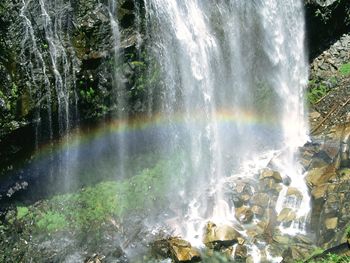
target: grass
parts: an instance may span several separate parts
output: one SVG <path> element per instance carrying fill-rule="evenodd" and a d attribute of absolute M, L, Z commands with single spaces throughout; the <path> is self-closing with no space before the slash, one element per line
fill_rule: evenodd
<path fill-rule="evenodd" d="M 350 261 L 350 257 L 346 256 L 342 256 L 334 254 L 328 254 L 325 258 L 321 259 L 317 259 L 309 261 L 306 262 L 310 263 L 349 263 Z"/>
<path fill-rule="evenodd" d="M 180 171 L 182 156 L 178 155 L 168 159 L 159 160 L 152 168 L 143 170 L 131 178 L 117 181 L 105 181 L 92 186 L 87 187 L 79 191 L 79 192 L 55 196 L 49 200 L 45 200 L 36 205 L 26 207 L 24 206 L 18 206 L 12 222 L 22 223 L 25 227 L 29 227 L 35 232 L 55 232 L 65 230 L 75 231 L 76 230 L 97 229 L 112 220 L 117 221 L 123 217 L 128 213 L 134 211 L 142 211 L 153 208 L 158 209 L 165 201 L 170 190 L 169 185 L 173 185 L 184 184 L 184 178 L 180 177 Z"/>
<path fill-rule="evenodd" d="M 349 76 L 350 74 L 350 63 L 345 63 L 347 64 L 343 64 L 339 69 L 340 74 L 344 76 Z"/>

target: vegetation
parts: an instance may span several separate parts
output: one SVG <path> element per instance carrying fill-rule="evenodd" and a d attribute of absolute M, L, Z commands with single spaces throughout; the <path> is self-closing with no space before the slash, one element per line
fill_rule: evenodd
<path fill-rule="evenodd" d="M 76 193 L 58 195 L 49 200 L 43 201 L 39 204 L 27 207 L 21 206 L 17 207 L 15 219 L 11 214 L 8 218 L 8 222 L 12 223 L 21 224 L 27 227 L 32 227 L 28 222 L 33 222 L 33 231 L 36 232 L 54 232 L 64 230 L 78 230 L 91 229 L 98 230 L 103 224 L 114 220 L 118 221 L 129 212 L 155 208 L 159 209 L 166 198 L 169 183 L 180 184 L 185 183 L 177 171 L 180 166 L 181 157 L 180 155 L 167 160 L 159 160 L 154 167 L 150 169 L 144 169 L 138 174 L 129 179 L 117 181 L 112 181 L 102 182 L 96 185 L 87 187 Z"/>
<path fill-rule="evenodd" d="M 340 74 L 344 76 L 349 76 L 350 74 L 350 63 L 345 63 L 347 64 L 343 64 L 339 69 Z"/>
<path fill-rule="evenodd" d="M 346 263 L 350 262 L 350 257 L 346 256 L 342 256 L 334 254 L 329 254 L 324 258 L 318 258 L 314 260 L 306 261 L 309 263 Z"/>
<path fill-rule="evenodd" d="M 315 80 L 311 80 L 310 82 L 309 80 L 309 88 L 307 92 L 307 100 L 310 104 L 314 104 L 328 93 L 330 89 L 324 84 L 322 83 L 316 83 L 316 81 Z"/>

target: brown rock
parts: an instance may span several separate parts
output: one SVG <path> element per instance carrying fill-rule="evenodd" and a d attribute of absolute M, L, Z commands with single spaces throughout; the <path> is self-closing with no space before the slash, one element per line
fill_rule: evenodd
<path fill-rule="evenodd" d="M 327 218 L 325 221 L 325 228 L 328 230 L 333 230 L 337 228 L 338 222 L 338 218 L 336 217 L 332 217 L 334 218 Z"/>
<path fill-rule="evenodd" d="M 311 194 L 314 198 L 315 200 L 320 199 L 325 197 L 329 186 L 329 184 L 325 184 L 317 186 L 312 189 Z"/>
<path fill-rule="evenodd" d="M 290 222 L 296 219 L 296 214 L 292 209 L 288 208 L 283 208 L 281 212 L 279 214 L 277 218 L 277 221 L 280 222 Z"/>
<path fill-rule="evenodd" d="M 237 245 L 236 249 L 235 250 L 235 255 L 234 253 L 235 258 L 245 259 L 247 256 L 247 247 L 243 245 Z"/>
<path fill-rule="evenodd" d="M 255 195 L 254 195 L 252 199 L 252 203 L 255 205 L 265 208 L 266 207 L 269 205 L 270 197 L 267 193 L 259 193 Z"/>
<path fill-rule="evenodd" d="M 236 208 L 235 211 L 236 218 L 242 223 L 246 224 L 251 222 L 253 218 L 253 214 L 254 215 L 252 211 L 249 207 L 245 206 L 241 206 L 243 207 Z"/>
<path fill-rule="evenodd" d="M 201 260 L 200 254 L 198 250 L 192 247 L 190 243 L 184 240 L 177 238 L 176 238 L 169 240 L 169 242 L 170 252 L 172 257 L 175 262 L 197 262 Z"/>
<path fill-rule="evenodd" d="M 277 183 L 281 183 L 282 182 L 282 178 L 280 174 L 280 173 L 276 172 L 278 171 L 274 171 L 267 169 L 263 169 L 261 172 L 259 179 L 261 180 L 267 178 L 273 178 Z"/>
<path fill-rule="evenodd" d="M 256 206 L 253 206 L 251 210 L 252 210 L 253 214 L 254 214 L 258 216 L 263 216 L 264 212 L 263 208 L 260 207 L 260 206 L 254 205 Z"/>
<path fill-rule="evenodd" d="M 301 200 L 303 197 L 302 193 L 296 188 L 294 187 L 289 187 L 287 190 L 286 196 L 294 196 L 298 199 Z"/>
<path fill-rule="evenodd" d="M 309 186 L 318 186 L 327 183 L 331 178 L 335 178 L 336 176 L 336 170 L 333 164 L 329 165 L 330 166 L 319 168 L 314 168 L 310 171 L 308 173 L 306 177 L 306 180 Z"/>
<path fill-rule="evenodd" d="M 217 225 L 211 222 L 208 222 L 205 229 L 204 233 L 203 242 L 208 248 L 219 249 L 223 247 L 229 247 L 236 243 L 238 243 L 238 238 L 242 238 L 241 234 L 234 228 L 230 226 L 224 225 Z"/>

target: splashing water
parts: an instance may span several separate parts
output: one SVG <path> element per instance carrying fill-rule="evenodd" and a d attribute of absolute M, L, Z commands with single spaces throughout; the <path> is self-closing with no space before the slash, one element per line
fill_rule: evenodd
<path fill-rule="evenodd" d="M 190 200 L 186 216 L 173 225 L 179 232 L 196 245 L 200 245 L 203 223 L 208 219 L 231 224 L 235 223 L 234 209 L 225 198 L 224 185 L 228 178 L 243 177 L 251 177 L 268 164 L 271 159 L 268 153 L 283 149 L 281 154 L 274 164 L 283 177 L 288 176 L 291 180 L 291 186 L 298 188 L 303 194 L 302 205 L 290 204 L 300 217 L 306 216 L 309 210 L 309 199 L 302 171 L 297 165 L 295 152 L 306 140 L 307 128 L 304 115 L 303 91 L 307 78 L 307 64 L 304 47 L 304 23 L 302 1 L 287 1 L 279 2 L 267 0 L 257 1 L 189 1 L 147 0 L 148 21 L 149 33 L 155 41 L 148 48 L 157 57 L 164 76 L 163 113 L 169 116 L 170 126 L 172 122 L 171 116 L 180 109 L 185 113 L 186 121 L 185 130 L 173 129 L 169 136 L 170 140 L 166 147 L 174 149 L 181 148 L 188 152 L 191 158 L 183 163 L 188 169 L 181 176 L 191 173 L 184 199 Z M 230 109 L 239 115 L 247 110 L 253 112 L 261 119 L 270 121 L 277 127 L 277 131 L 258 126 L 251 126 L 239 121 L 228 124 L 220 123 L 215 114 L 223 108 Z M 286 187 L 281 192 L 276 208 L 278 213 L 286 205 Z M 198 124 L 196 112 L 201 111 L 201 120 Z"/>

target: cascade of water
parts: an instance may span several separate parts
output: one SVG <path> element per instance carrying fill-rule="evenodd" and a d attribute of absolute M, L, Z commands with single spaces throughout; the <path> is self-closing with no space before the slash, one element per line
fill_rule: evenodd
<path fill-rule="evenodd" d="M 190 158 L 184 161 L 184 173 L 180 176 L 187 177 L 187 187 L 184 199 L 191 200 L 187 217 L 187 225 L 185 230 L 180 230 L 180 234 L 199 234 L 204 219 L 214 218 L 230 222 L 234 222 L 232 208 L 228 204 L 222 182 L 233 174 L 249 176 L 249 171 L 240 172 L 243 164 L 264 154 L 278 149 L 285 148 L 283 156 L 280 161 L 279 169 L 283 176 L 291 177 L 292 185 L 301 189 L 304 195 L 302 207 L 294 207 L 304 216 L 308 211 L 308 196 L 301 171 L 297 167 L 295 157 L 296 149 L 306 140 L 307 128 L 305 124 L 302 91 L 307 79 L 307 66 L 304 48 L 304 27 L 302 1 L 289 0 L 281 2 L 267 0 L 255 1 L 192 1 L 146 0 L 146 9 L 148 16 L 148 30 L 154 41 L 149 49 L 154 53 L 163 71 L 164 91 L 162 101 L 162 110 L 173 127 L 165 148 L 181 149 L 189 153 Z M 185 116 L 185 127 L 180 129 L 175 124 L 174 115 L 179 112 Z M 221 112 L 228 114 L 235 121 L 228 123 L 219 118 Z M 183 226 L 185 215 L 178 215 Z M 283 193 L 278 203 L 285 204 Z M 256 123 L 250 120 L 245 116 L 253 116 Z M 257 162 L 255 167 L 263 168 Z"/>
<path fill-rule="evenodd" d="M 70 119 L 72 118 L 70 110 L 70 106 L 75 103 L 74 119 L 78 113 L 77 109 L 76 78 L 75 69 L 78 62 L 75 56 L 71 43 L 67 23 L 71 4 L 64 1 L 49 1 L 41 0 L 35 1 L 27 0 L 23 0 L 20 15 L 23 19 L 24 27 L 24 37 L 22 43 L 22 50 L 21 59 L 29 63 L 29 67 L 26 67 L 29 89 L 34 86 L 37 93 L 39 91 L 46 95 L 38 94 L 33 94 L 34 102 L 36 97 L 45 98 L 47 103 L 46 107 L 49 130 L 49 137 L 45 136 L 45 139 L 53 140 L 53 135 L 52 106 L 54 95 L 57 102 L 58 132 L 60 136 L 66 135 L 69 131 L 71 127 Z M 71 183 L 69 177 L 70 172 L 67 166 L 67 161 L 77 157 L 72 155 L 68 148 L 60 157 L 60 172 L 66 179 L 66 189 Z M 37 105 L 37 123 L 36 128 L 37 138 L 36 144 L 40 141 L 39 135 L 43 130 L 44 134 L 47 127 L 42 127 L 46 120 L 41 120 L 40 105 Z M 43 104 L 40 100 L 38 104 Z M 68 135 L 66 139 L 68 144 Z"/>

